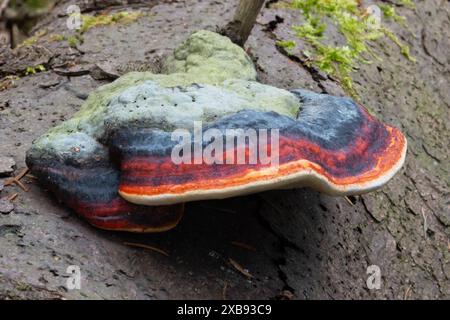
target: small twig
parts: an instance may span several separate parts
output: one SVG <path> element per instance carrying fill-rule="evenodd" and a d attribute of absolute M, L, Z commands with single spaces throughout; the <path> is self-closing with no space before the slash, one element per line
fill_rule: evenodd
<path fill-rule="evenodd" d="M 26 175 L 26 177 L 34 180 L 38 180 L 39 179 L 35 176 L 29 173 Z"/>
<path fill-rule="evenodd" d="M 22 179 L 29 171 L 29 169 L 28 168 L 24 168 L 15 178 L 18 180 Z"/>
<path fill-rule="evenodd" d="M 28 168 L 24 168 L 17 176 L 14 176 L 6 180 L 4 184 L 6 186 L 13 184 L 16 181 L 21 179 L 28 173 L 29 169 Z"/>
<path fill-rule="evenodd" d="M 239 247 L 252 251 L 256 251 L 258 250 L 254 247 L 244 243 L 237 241 L 231 241 L 230 243 L 235 246 Z"/>
<path fill-rule="evenodd" d="M 264 0 L 240 0 L 234 15 L 233 19 L 222 29 L 222 33 L 226 35 L 235 43 L 243 47 L 248 38 L 255 23 L 258 15 L 264 3 Z"/>
<path fill-rule="evenodd" d="M 18 196 L 18 193 L 15 193 L 13 194 L 8 197 L 7 196 L 7 200 L 11 201 L 15 200 Z"/>
<path fill-rule="evenodd" d="M 243 268 L 240 264 L 231 258 L 229 258 L 229 263 L 238 271 L 246 277 L 250 279 L 254 278 L 253 277 L 253 276 L 248 270 Z"/>
<path fill-rule="evenodd" d="M 124 246 L 125 245 L 132 247 L 142 248 L 150 250 L 161 254 L 165 256 L 169 257 L 169 254 L 165 251 L 163 250 L 149 245 L 137 243 L 124 242 Z"/>
<path fill-rule="evenodd" d="M 428 227 L 427 217 L 424 211 L 423 207 L 422 206 L 421 211 L 424 222 L 423 227 L 424 231 L 424 235 L 426 238 Z"/>
<path fill-rule="evenodd" d="M 411 285 L 406 289 L 404 297 L 404 300 L 408 300 L 410 295 L 411 289 L 412 289 Z"/>
<path fill-rule="evenodd" d="M 225 284 L 222 291 L 222 298 L 223 300 L 227 300 L 226 295 L 227 295 L 228 283 L 229 282 L 225 282 Z"/>
<path fill-rule="evenodd" d="M 354 206 L 354 203 L 350 200 L 351 199 L 346 196 L 344 196 L 344 199 L 352 206 Z"/>
<path fill-rule="evenodd" d="M 20 187 L 20 188 L 26 192 L 30 191 L 29 190 L 23 183 L 18 180 L 15 180 L 14 183 Z"/>

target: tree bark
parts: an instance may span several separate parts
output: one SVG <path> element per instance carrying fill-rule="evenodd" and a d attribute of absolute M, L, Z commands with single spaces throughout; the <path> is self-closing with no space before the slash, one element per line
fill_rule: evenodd
<path fill-rule="evenodd" d="M 14 212 L 0 215 L 0 298 L 111 299 L 269 299 L 277 298 L 318 299 L 450 299 L 450 234 L 448 149 L 445 144 L 450 138 L 447 121 L 450 98 L 448 87 L 449 54 L 449 31 L 441 26 L 450 24 L 450 2 L 441 0 L 416 1 L 417 8 L 397 7 L 399 14 L 408 16 L 408 30 L 392 22 L 392 30 L 409 45 L 418 63 L 412 64 L 403 57 L 397 46 L 381 42 L 370 48 L 384 60 L 362 65 L 355 75 L 355 85 L 364 105 L 385 122 L 402 129 L 408 140 L 407 162 L 401 172 L 379 191 L 348 199 L 327 196 L 307 189 L 274 191 L 240 198 L 187 204 L 185 217 L 176 228 L 167 233 L 148 235 L 117 233 L 94 229 L 58 202 L 29 175 L 20 180 L 27 186 L 28 192 L 15 185 L 5 186 L 0 192 L 0 199 L 14 197 Z M 127 24 L 110 24 L 90 29 L 84 36 L 84 42 L 73 49 L 65 40 L 55 40 L 51 35 L 60 34 L 71 35 L 73 31 L 62 29 L 66 24 L 66 7 L 79 0 L 62 0 L 33 30 L 48 30 L 35 43 L 15 50 L 0 45 L 0 79 L 0 93 L 0 155 L 15 158 L 17 175 L 24 167 L 25 153 L 34 139 L 61 121 L 70 118 L 84 101 L 86 94 L 107 82 L 93 73 L 100 67 L 109 74 L 112 68 L 122 72 L 144 70 L 152 58 L 166 55 L 200 26 L 210 26 L 212 22 L 226 25 L 239 1 L 211 1 L 179 0 L 175 2 L 141 0 L 140 10 L 157 19 L 142 18 Z M 345 95 L 333 79 L 315 74 L 313 69 L 277 50 L 276 41 L 285 39 L 299 19 L 292 11 L 274 7 L 266 8 L 260 24 L 255 25 L 247 44 L 255 61 L 259 82 L 285 89 L 302 88 L 338 95 Z M 66 290 L 69 265 L 80 265 L 82 277 L 81 290 Z M 382 280 L 380 290 L 368 290 L 366 269 L 372 265 L 380 266 Z M 170 253 L 168 258 L 152 251 L 125 246 L 124 241 L 157 247 Z M 230 257 L 256 277 L 250 281 L 229 263 Z M 47 70 L 23 76 L 28 66 L 44 65 Z M 81 11 L 102 14 L 96 8 L 84 7 Z M 338 43 L 340 34 L 332 32 L 329 40 Z M 113 10 L 130 11 L 131 6 L 115 6 Z M 273 29 L 265 27 L 276 21 L 275 16 L 282 18 Z M 246 250 L 243 243 L 257 250 Z M 0 177 L 0 188 L 6 178 Z M 179 10 L 180 5 L 190 10 Z"/>
<path fill-rule="evenodd" d="M 241 46 L 243 46 L 247 40 L 252 30 L 257 17 L 264 3 L 264 0 L 240 0 L 234 16 L 232 21 L 227 24 L 222 30 L 222 34 L 227 36 L 235 43 Z"/>

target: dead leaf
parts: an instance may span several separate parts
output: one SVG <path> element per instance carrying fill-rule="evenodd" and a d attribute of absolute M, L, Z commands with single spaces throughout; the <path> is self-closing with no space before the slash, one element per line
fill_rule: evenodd
<path fill-rule="evenodd" d="M 229 258 L 229 261 L 232 266 L 238 271 L 246 277 L 250 279 L 254 278 L 253 277 L 253 275 L 249 273 L 249 271 L 248 270 L 243 268 L 240 264 L 231 258 Z"/>

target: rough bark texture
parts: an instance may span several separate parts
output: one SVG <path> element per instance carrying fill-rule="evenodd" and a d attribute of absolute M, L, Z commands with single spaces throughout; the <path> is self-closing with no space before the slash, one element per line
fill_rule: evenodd
<path fill-rule="evenodd" d="M 0 195 L 4 197 L 17 193 L 14 212 L 0 215 L 0 298 L 133 298 L 153 299 L 176 298 L 270 298 L 290 295 L 282 292 L 288 290 L 298 299 L 325 298 L 399 298 L 450 298 L 449 130 L 448 126 L 450 102 L 449 77 L 449 2 L 442 0 L 417 1 L 416 10 L 399 7 L 398 11 L 408 17 L 409 29 L 392 28 L 409 46 L 418 63 L 412 64 L 402 57 L 397 47 L 383 42 L 372 48 L 384 61 L 362 66 L 356 76 L 356 87 L 365 105 L 381 119 L 402 129 L 410 142 L 405 168 L 388 185 L 378 192 L 349 199 L 328 197 L 309 190 L 276 191 L 237 199 L 192 203 L 180 225 L 172 231 L 160 234 L 138 235 L 107 232 L 93 229 L 61 205 L 30 177 L 21 179 L 30 190 L 26 193 L 16 186 L 5 186 Z M 0 56 L 0 75 L 20 74 L 30 65 L 44 64 L 47 71 L 2 81 L 0 96 L 0 155 L 14 157 L 19 171 L 24 165 L 24 156 L 32 141 L 50 127 L 71 116 L 81 105 L 87 93 L 107 81 L 108 75 L 136 69 L 156 68 L 150 61 L 157 61 L 191 32 L 200 28 L 215 29 L 231 19 L 238 1 L 153 1 L 150 5 L 134 4 L 138 9 L 149 14 L 130 24 L 116 24 L 90 29 L 84 36 L 85 42 L 73 49 L 63 41 L 39 41 L 16 54 L 3 47 Z M 278 51 L 274 42 L 291 34 L 290 26 L 298 23 L 298 13 L 270 7 L 263 9 L 247 43 L 247 49 L 255 59 L 261 82 L 284 88 L 308 88 L 315 91 L 343 94 L 338 84 L 315 70 L 304 66 L 303 62 Z M 60 1 L 55 10 L 35 28 L 47 30 L 48 34 L 66 32 L 66 6 L 76 1 Z M 69 265 L 80 265 L 82 276 L 82 290 L 66 290 L 67 269 Z M 366 282 L 368 265 L 379 265 L 382 277 L 380 290 L 368 290 Z M 166 250 L 169 257 L 144 249 L 127 247 L 124 242 L 147 244 Z M 249 280 L 230 264 L 229 257 L 247 269 L 255 277 Z M 255 251 L 235 245 L 234 240 L 255 247 Z M 83 10 L 92 12 L 103 8 L 89 7 Z M 117 3 L 114 10 L 123 8 Z"/>

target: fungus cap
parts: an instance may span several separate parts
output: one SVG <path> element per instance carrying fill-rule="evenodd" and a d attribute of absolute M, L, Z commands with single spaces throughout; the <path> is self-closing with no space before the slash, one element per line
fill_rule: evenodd
<path fill-rule="evenodd" d="M 253 129 L 257 132 L 262 129 L 269 133 L 271 129 L 279 129 L 279 140 L 277 150 L 270 146 L 270 139 L 265 140 L 269 145 L 269 152 L 278 151 L 278 161 L 274 163 L 230 164 L 226 163 L 227 152 L 237 155 L 242 145 L 226 146 L 221 163 L 212 164 L 204 159 L 199 163 L 177 164 L 173 162 L 171 152 L 174 146 L 169 133 L 144 128 L 119 130 L 116 136 L 112 141 L 112 145 L 120 145 L 116 152 L 120 158 L 122 175 L 119 192 L 124 199 L 134 203 L 146 205 L 164 205 L 206 199 L 220 199 L 274 189 L 309 187 L 333 195 L 353 195 L 372 191 L 384 185 L 402 167 L 405 157 L 407 145 L 406 140 L 399 130 L 382 123 L 369 114 L 366 109 L 350 99 L 318 94 L 302 90 L 292 91 L 302 104 L 298 119 L 272 112 L 244 110 L 210 123 L 203 131 L 214 129 L 226 136 L 226 129 Z M 250 144 L 244 146 L 248 161 Z M 187 148 L 194 150 L 194 142 Z"/>
<path fill-rule="evenodd" d="M 183 202 L 198 200 L 224 198 L 272 189 L 307 186 L 335 195 L 357 194 L 374 190 L 388 181 L 402 167 L 406 150 L 406 140 L 399 131 L 378 121 L 361 106 L 349 99 L 317 94 L 301 90 L 289 91 L 258 83 L 254 66 L 246 53 L 227 38 L 209 31 L 200 31 L 193 34 L 176 49 L 165 63 L 165 74 L 133 72 L 95 90 L 75 115 L 37 139 L 27 153 L 27 165 L 45 186 L 54 192 L 59 199 L 95 226 L 106 229 L 142 232 L 152 232 L 168 230 L 177 224 L 183 214 Z M 264 131 L 273 138 L 272 130 L 278 129 L 279 139 L 265 145 L 271 154 L 277 150 L 277 164 L 263 162 L 235 164 L 212 164 L 208 161 L 190 164 L 175 163 L 172 158 L 172 152 L 176 146 L 171 134 L 176 129 L 183 129 L 195 135 L 195 124 L 198 120 L 204 124 L 203 133 L 211 129 L 226 136 L 228 129 L 241 129 L 245 141 L 245 130 Z M 251 146 L 225 145 L 225 149 L 214 155 L 249 154 Z M 184 145 L 190 150 L 195 148 L 195 141 L 188 140 Z"/>

